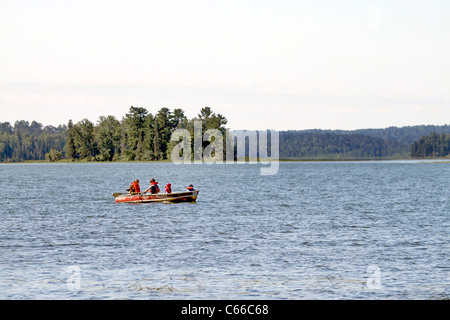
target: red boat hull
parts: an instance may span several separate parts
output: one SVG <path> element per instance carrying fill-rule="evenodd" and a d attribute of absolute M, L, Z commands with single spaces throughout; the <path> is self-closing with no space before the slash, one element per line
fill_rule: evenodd
<path fill-rule="evenodd" d="M 162 202 L 196 202 L 197 197 L 200 190 L 194 190 L 196 191 L 178 192 L 167 194 L 168 193 L 150 194 L 121 194 L 115 197 L 115 202 L 139 203 Z"/>

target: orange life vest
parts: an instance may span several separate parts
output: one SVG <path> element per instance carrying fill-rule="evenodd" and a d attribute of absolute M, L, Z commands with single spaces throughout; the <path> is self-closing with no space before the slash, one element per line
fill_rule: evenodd
<path fill-rule="evenodd" d="M 140 188 L 139 183 L 135 182 L 132 183 L 132 184 L 134 187 L 134 192 L 136 193 L 140 193 Z"/>

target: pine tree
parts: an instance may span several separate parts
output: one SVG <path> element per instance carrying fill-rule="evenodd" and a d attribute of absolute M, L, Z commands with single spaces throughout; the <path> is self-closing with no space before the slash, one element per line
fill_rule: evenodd
<path fill-rule="evenodd" d="M 67 135 L 65 151 L 66 151 L 66 155 L 67 159 L 72 160 L 72 161 L 78 158 L 78 156 L 75 144 L 75 131 L 73 127 L 73 123 L 72 120 L 69 120 L 67 128 Z"/>
<path fill-rule="evenodd" d="M 153 140 L 154 150 L 154 156 L 156 160 L 160 160 L 160 138 L 159 131 L 158 120 L 155 116 L 154 125 L 154 136 Z"/>

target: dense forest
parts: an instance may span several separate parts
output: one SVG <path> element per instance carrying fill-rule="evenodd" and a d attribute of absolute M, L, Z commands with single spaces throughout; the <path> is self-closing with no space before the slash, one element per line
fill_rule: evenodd
<path fill-rule="evenodd" d="M 218 129 L 224 132 L 227 119 L 220 114 L 216 114 L 208 107 L 202 108 L 197 118 L 188 119 L 182 109 L 171 110 L 167 108 L 162 108 L 154 115 L 144 108 L 137 108 L 132 106 L 120 122 L 114 116 L 100 117 L 96 125 L 86 119 L 74 124 L 70 120 L 67 127 L 67 143 L 65 147 L 65 157 L 71 160 L 84 159 L 102 161 L 145 161 L 164 160 L 170 157 L 171 148 L 179 142 L 170 142 L 172 132 L 176 129 L 186 129 L 193 135 L 195 120 L 201 120 L 205 129 Z"/>
<path fill-rule="evenodd" d="M 161 108 L 154 115 L 144 108 L 131 106 L 128 112 L 120 120 L 112 116 L 101 116 L 95 124 L 86 118 L 74 124 L 70 119 L 67 125 L 53 126 L 45 126 L 36 122 L 18 121 L 13 125 L 7 122 L 0 124 L 0 162 L 18 162 L 30 160 L 38 160 L 57 161 L 63 159 L 72 161 L 143 161 L 164 160 L 169 158 L 171 150 L 178 142 L 170 141 L 172 132 L 179 128 L 187 129 L 193 137 L 195 120 L 201 120 L 203 133 L 208 129 L 218 129 L 225 135 L 227 119 L 220 114 L 215 114 L 210 107 L 203 107 L 196 118 L 188 119 L 182 109 Z M 324 130 L 280 131 L 279 136 L 279 159 L 295 159 L 330 160 L 419 157 L 444 157 L 449 155 L 450 125 L 436 126 L 391 127 L 383 129 L 335 130 Z"/>
<path fill-rule="evenodd" d="M 444 134 L 446 133 L 438 134 L 434 131 L 430 135 L 422 136 L 418 141 L 413 143 L 411 147 L 411 156 L 415 158 L 430 157 L 444 157 L 450 155 L 450 134 Z"/>
<path fill-rule="evenodd" d="M 369 136 L 386 140 L 396 141 L 409 146 L 420 139 L 423 136 L 428 135 L 432 132 L 439 134 L 445 133 L 446 134 L 450 134 L 450 125 L 418 125 L 414 126 L 392 127 L 381 129 L 368 129 L 346 130 L 327 130 L 317 129 L 297 131 L 290 131 L 292 132 L 303 133 L 307 132 L 312 133 L 321 133 L 344 134 L 348 135 L 357 134 Z"/>
<path fill-rule="evenodd" d="M 202 130 L 211 129 L 219 129 L 224 133 L 227 119 L 220 114 L 216 114 L 208 107 L 202 108 L 197 118 L 188 120 L 182 109 L 171 110 L 167 108 L 162 108 L 155 114 L 150 113 L 145 108 L 131 107 L 120 121 L 113 116 L 101 116 L 96 124 L 86 118 L 74 124 L 70 119 L 67 125 L 60 126 L 56 128 L 51 126 L 43 127 L 38 122 L 17 121 L 13 127 L 10 123 L 0 123 L 0 162 L 13 162 L 31 160 L 40 160 L 57 161 L 61 159 L 95 161 L 147 161 L 167 159 L 172 147 L 179 142 L 170 142 L 172 132 L 178 128 L 186 129 L 193 134 L 195 120 L 201 120 L 203 125 Z"/>
<path fill-rule="evenodd" d="M 396 157 L 407 157 L 409 152 L 409 146 L 396 141 L 383 139 L 360 134 L 338 134 L 332 133 L 292 132 L 289 131 L 280 133 L 279 151 L 281 159 L 325 159 L 329 160 L 354 159 Z"/>
<path fill-rule="evenodd" d="M 66 144 L 66 134 L 67 128 L 64 124 L 57 127 L 49 126 L 42 127 L 43 125 L 34 121 L 31 124 L 27 121 L 15 121 L 14 127 L 9 122 L 0 123 L 0 162 L 17 162 L 29 160 L 42 160 L 46 159 L 46 154 L 49 161 L 49 155 L 53 155 L 55 160 L 62 157 L 62 151 Z"/>
<path fill-rule="evenodd" d="M 424 136 L 429 135 L 433 132 L 440 134 L 450 134 L 450 125 L 434 126 L 436 125 L 419 125 L 417 126 L 393 127 L 382 129 L 335 130 L 325 130 L 317 129 L 297 131 L 284 131 L 280 132 L 280 158 L 285 159 L 356 159 L 379 158 L 390 158 L 421 157 L 421 155 L 412 155 L 412 144 L 419 140 Z M 432 156 L 445 156 L 435 152 Z"/>

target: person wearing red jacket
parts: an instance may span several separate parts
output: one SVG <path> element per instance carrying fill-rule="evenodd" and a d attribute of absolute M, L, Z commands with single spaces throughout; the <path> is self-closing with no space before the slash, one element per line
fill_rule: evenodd
<path fill-rule="evenodd" d="M 140 193 L 140 188 L 139 181 L 137 178 L 136 180 L 132 182 L 128 190 L 131 193 Z"/>

